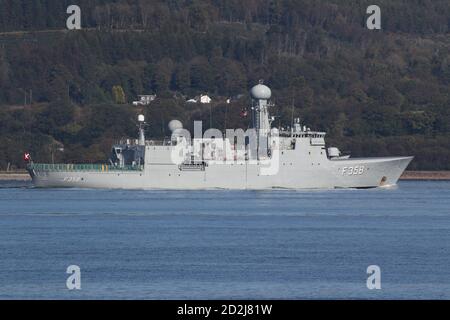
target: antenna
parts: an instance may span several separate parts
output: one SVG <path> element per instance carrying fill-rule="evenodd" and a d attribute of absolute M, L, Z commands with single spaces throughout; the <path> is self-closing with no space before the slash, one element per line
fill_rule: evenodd
<path fill-rule="evenodd" d="M 145 122 L 145 117 L 143 114 L 139 114 L 138 117 L 139 126 L 138 124 L 139 130 L 139 137 L 138 144 L 141 146 L 145 146 L 145 138 L 144 127 L 146 123 Z"/>
<path fill-rule="evenodd" d="M 212 107 L 210 103 L 210 107 L 209 105 L 210 109 L 209 110 L 210 112 L 210 128 L 212 128 Z"/>
<path fill-rule="evenodd" d="M 295 99 L 296 98 L 292 97 L 292 103 L 291 118 L 291 128 L 295 127 L 294 126 L 294 111 Z"/>
<path fill-rule="evenodd" d="M 227 126 L 227 116 L 228 108 L 228 104 L 225 104 L 225 108 L 224 121 L 224 132 L 226 132 Z"/>

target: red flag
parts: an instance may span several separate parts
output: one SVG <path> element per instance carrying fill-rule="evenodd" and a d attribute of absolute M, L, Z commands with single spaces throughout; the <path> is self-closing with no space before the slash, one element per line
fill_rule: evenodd
<path fill-rule="evenodd" d="M 25 153 L 23 157 L 24 161 L 30 161 L 31 158 L 29 153 Z"/>

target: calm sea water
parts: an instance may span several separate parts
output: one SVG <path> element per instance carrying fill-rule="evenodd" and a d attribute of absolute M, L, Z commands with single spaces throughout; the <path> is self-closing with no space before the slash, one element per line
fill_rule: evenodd
<path fill-rule="evenodd" d="M 410 181 L 391 189 L 309 191 L 139 191 L 105 190 L 37 189 L 17 182 L 0 182 L 0 298 L 89 299 L 262 299 L 270 298 L 291 299 L 315 298 L 411 299 L 450 299 L 450 182 Z M 66 287 L 66 267 L 74 264 L 81 267 L 81 290 L 69 291 Z M 370 264 L 381 267 L 381 290 L 368 290 L 366 269 Z"/>

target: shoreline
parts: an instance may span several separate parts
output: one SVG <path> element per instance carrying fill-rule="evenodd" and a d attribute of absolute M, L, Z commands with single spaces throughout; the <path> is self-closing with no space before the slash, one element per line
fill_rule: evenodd
<path fill-rule="evenodd" d="M 31 178 L 28 173 L 24 172 L 0 172 L 0 181 L 31 181 Z"/>
<path fill-rule="evenodd" d="M 405 171 L 400 178 L 400 180 L 432 180 L 436 181 L 443 180 L 450 180 L 450 171 Z"/>
<path fill-rule="evenodd" d="M 450 180 L 450 171 L 405 171 L 400 178 L 400 180 L 426 180 L 441 181 Z M 9 172 L 11 173 L 4 172 L 0 172 L 0 181 L 31 181 L 31 178 L 28 173 L 24 172 Z"/>

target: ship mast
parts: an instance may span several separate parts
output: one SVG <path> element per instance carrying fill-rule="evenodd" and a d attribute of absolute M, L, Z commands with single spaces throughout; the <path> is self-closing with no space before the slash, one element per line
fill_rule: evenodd
<path fill-rule="evenodd" d="M 268 156 L 268 140 L 270 133 L 271 127 L 269 119 L 269 115 L 268 108 L 269 106 L 268 101 L 271 96 L 271 92 L 270 88 L 264 85 L 262 80 L 260 80 L 258 85 L 254 86 L 251 90 L 252 101 L 254 117 L 254 123 L 256 131 L 257 139 L 257 155 L 258 159 L 265 158 Z"/>
<path fill-rule="evenodd" d="M 139 136 L 138 145 L 143 146 L 145 146 L 145 132 L 144 134 L 145 119 L 144 115 L 140 114 L 139 116 L 138 114 L 138 120 Z"/>

